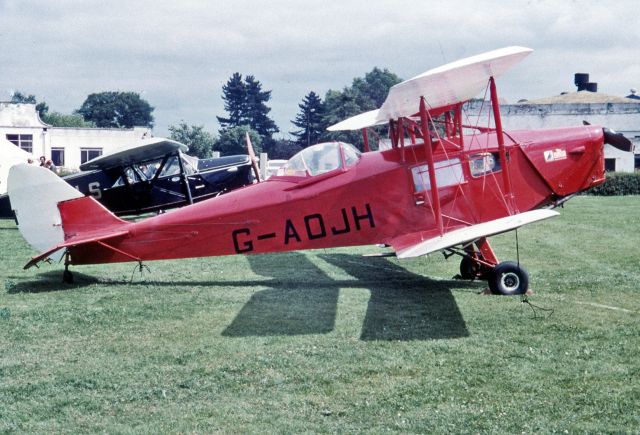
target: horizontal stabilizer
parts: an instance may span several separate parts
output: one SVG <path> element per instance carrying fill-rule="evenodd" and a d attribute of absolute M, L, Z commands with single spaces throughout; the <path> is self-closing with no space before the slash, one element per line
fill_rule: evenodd
<path fill-rule="evenodd" d="M 329 131 L 346 130 L 356 130 L 386 123 L 390 120 L 406 117 L 416 114 L 419 110 L 420 97 L 424 97 L 429 110 L 445 107 L 471 99 L 486 88 L 489 78 L 499 76 L 533 51 L 529 48 L 519 47 L 507 47 L 459 60 L 427 71 L 417 76 L 393 86 L 381 107 L 376 111 L 367 112 L 348 119 L 329 127 Z"/>
<path fill-rule="evenodd" d="M 72 238 L 43 252 L 39 255 L 32 258 L 24 267 L 25 270 L 48 258 L 52 257 L 55 252 L 64 252 L 63 249 L 88 243 L 100 242 L 129 234 L 128 230 L 113 230 L 104 232 L 98 235 L 89 235 Z"/>
<path fill-rule="evenodd" d="M 425 240 L 396 252 L 397 257 L 402 259 L 421 256 L 473 241 L 485 237 L 496 235 L 516 229 L 524 225 L 553 217 L 560 214 L 555 211 L 547 209 L 539 209 L 518 214 L 458 229 L 448 232 L 443 235 Z"/>

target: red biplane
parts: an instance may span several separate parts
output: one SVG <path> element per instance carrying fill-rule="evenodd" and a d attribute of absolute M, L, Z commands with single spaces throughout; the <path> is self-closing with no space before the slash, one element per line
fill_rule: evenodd
<path fill-rule="evenodd" d="M 372 244 L 387 244 L 398 258 L 410 258 L 440 251 L 462 255 L 460 270 L 463 278 L 486 278 L 493 293 L 520 294 L 528 289 L 528 274 L 517 262 L 499 262 L 486 238 L 559 214 L 551 209 L 573 195 L 604 181 L 603 145 L 605 134 L 602 127 L 582 126 L 546 130 L 505 132 L 502 128 L 495 78 L 531 52 L 529 48 L 509 47 L 457 61 L 424 73 L 393 87 L 381 108 L 338 123 L 329 130 L 363 130 L 365 142 L 365 154 L 346 143 L 336 142 L 313 145 L 294 156 L 270 179 L 218 197 L 137 222 L 127 222 L 116 217 L 92 198 L 83 196 L 48 171 L 24 165 L 13 168 L 8 183 L 21 234 L 40 253 L 25 265 L 26 269 L 48 258 L 65 259 L 64 281 L 73 279 L 67 267 L 73 265 L 275 252 Z M 490 93 L 490 121 L 485 126 L 464 121 L 463 104 L 483 91 Z M 386 124 L 389 131 L 388 149 L 370 153 L 366 128 Z"/>

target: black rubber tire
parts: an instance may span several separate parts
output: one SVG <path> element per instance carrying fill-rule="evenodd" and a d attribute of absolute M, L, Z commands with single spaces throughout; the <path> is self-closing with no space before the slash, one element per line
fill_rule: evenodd
<path fill-rule="evenodd" d="M 468 257 L 462 257 L 460 264 L 460 274 L 461 278 L 466 280 L 485 279 L 489 270 L 486 266 L 475 261 Z"/>
<path fill-rule="evenodd" d="M 515 295 L 524 294 L 528 289 L 529 280 L 528 273 L 525 269 L 514 262 L 508 261 L 500 263 L 494 267 L 490 274 L 488 282 L 490 290 L 495 294 L 506 295 Z"/>
<path fill-rule="evenodd" d="M 471 258 L 467 257 L 462 257 L 460 264 L 460 274 L 461 278 L 467 280 L 471 280 L 475 279 L 476 275 L 474 266 L 474 262 Z"/>

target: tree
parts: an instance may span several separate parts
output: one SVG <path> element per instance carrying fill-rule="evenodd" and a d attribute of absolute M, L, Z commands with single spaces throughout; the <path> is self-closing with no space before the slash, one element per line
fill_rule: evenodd
<path fill-rule="evenodd" d="M 94 122 L 98 127 L 105 128 L 131 128 L 135 126 L 152 127 L 154 119 L 152 115 L 154 108 L 150 106 L 148 102 L 140 97 L 139 93 L 131 92 L 112 92 L 93 93 L 89 95 L 80 108 L 75 112 L 83 116 L 84 120 Z"/>
<path fill-rule="evenodd" d="M 365 74 L 365 78 L 355 78 L 352 84 L 352 88 L 355 92 L 358 105 L 365 111 L 377 109 L 381 106 L 386 98 L 391 87 L 400 82 L 401 80 L 396 74 L 392 73 L 386 69 L 382 70 L 374 66 L 372 71 Z"/>
<path fill-rule="evenodd" d="M 268 154 L 269 159 L 289 159 L 295 154 L 304 148 L 295 141 L 287 140 L 283 138 L 273 140 L 266 150 L 265 150 Z"/>
<path fill-rule="evenodd" d="M 292 131 L 291 134 L 297 137 L 297 144 L 303 147 L 318 143 L 323 135 L 327 126 L 324 118 L 325 114 L 325 110 L 324 105 L 321 99 L 316 93 L 312 91 L 304 97 L 302 102 L 298 106 L 300 111 L 292 122 L 296 126 L 302 130 Z"/>
<path fill-rule="evenodd" d="M 221 126 L 221 131 L 230 127 L 236 127 L 246 122 L 246 87 L 241 74 L 236 71 L 222 88 L 223 94 L 222 98 L 224 102 L 224 109 L 229 114 L 229 118 L 220 117 L 216 117 Z"/>
<path fill-rule="evenodd" d="M 326 125 L 332 125 L 343 120 L 361 113 L 379 108 L 383 103 L 391 87 L 401 81 L 399 77 L 386 69 L 382 70 L 376 67 L 362 78 L 355 78 L 351 86 L 339 91 L 329 90 L 325 97 L 325 119 Z M 322 140 L 344 140 L 362 148 L 363 141 L 361 132 L 323 132 Z M 386 127 L 378 127 L 379 133 L 384 136 Z"/>
<path fill-rule="evenodd" d="M 354 116 L 363 112 L 363 111 L 357 103 L 355 92 L 350 88 L 346 88 L 342 91 L 337 91 L 329 90 L 325 97 L 325 112 L 324 121 L 327 126 L 335 124 L 350 117 Z M 321 140 L 342 140 L 362 148 L 362 137 L 360 132 L 345 131 L 331 132 L 325 130 L 322 134 Z"/>
<path fill-rule="evenodd" d="M 246 112 L 245 117 L 252 129 L 256 130 L 263 138 L 270 139 L 274 133 L 278 132 L 279 130 L 274 121 L 268 117 L 268 113 L 272 110 L 265 104 L 271 99 L 271 91 L 263 91 L 261 83 L 255 79 L 253 75 L 245 77 L 246 93 Z"/>
<path fill-rule="evenodd" d="M 211 152 L 215 142 L 215 137 L 210 133 L 204 130 L 204 125 L 197 126 L 193 124 L 190 128 L 185 122 L 181 122 L 178 126 L 169 125 L 170 138 L 186 145 L 189 147 L 189 154 L 194 155 L 200 158 L 211 158 Z"/>
<path fill-rule="evenodd" d="M 271 110 L 266 104 L 270 99 L 271 95 L 271 91 L 263 91 L 261 83 L 252 76 L 246 76 L 243 81 L 242 74 L 235 72 L 223 87 L 223 93 L 222 98 L 224 102 L 225 111 L 228 113 L 229 117 L 216 117 L 221 126 L 220 135 L 227 129 L 244 125 L 249 126 L 259 134 L 264 141 L 270 141 L 273 134 L 279 131 L 275 123 L 268 115 Z"/>
<path fill-rule="evenodd" d="M 48 112 L 41 116 L 42 121 L 52 126 L 57 127 L 69 127 L 90 128 L 94 128 L 96 127 L 95 123 L 85 121 L 83 117 L 78 114 L 74 114 L 68 115 L 57 112 L 53 112 L 49 113 Z"/>
<path fill-rule="evenodd" d="M 215 142 L 213 147 L 215 151 L 219 151 L 223 155 L 244 154 L 248 153 L 245 136 L 248 131 L 249 136 L 256 154 L 262 153 L 262 139 L 260 135 L 248 125 L 242 125 L 240 126 L 230 127 L 221 131 L 218 138 Z"/>

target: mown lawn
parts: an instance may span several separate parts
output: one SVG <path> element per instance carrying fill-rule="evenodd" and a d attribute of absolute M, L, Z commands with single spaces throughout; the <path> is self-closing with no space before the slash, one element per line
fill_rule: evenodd
<path fill-rule="evenodd" d="M 75 267 L 75 285 L 62 284 L 60 264 L 23 272 L 22 266 L 32 254 L 11 221 L 0 222 L 0 387 L 0 432 L 230 432 L 235 433 L 368 432 L 615 432 L 638 433 L 640 425 L 640 197 L 580 197 L 569 202 L 560 217 L 519 230 L 520 260 L 529 269 L 534 295 L 528 299 L 540 309 L 521 302 L 521 297 L 479 296 L 486 285 L 455 280 L 459 260 L 438 255 L 401 262 L 393 258 L 361 257 L 378 249 L 374 247 L 149 263 L 142 276 L 131 264 Z M 516 259 L 514 233 L 496 238 L 494 246 L 501 259 Z"/>

